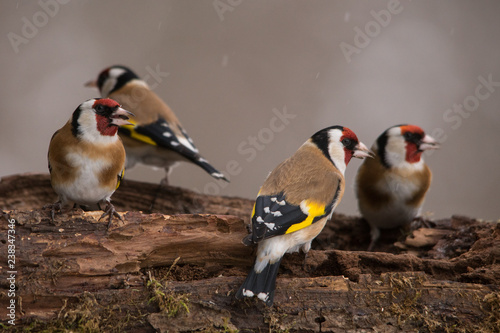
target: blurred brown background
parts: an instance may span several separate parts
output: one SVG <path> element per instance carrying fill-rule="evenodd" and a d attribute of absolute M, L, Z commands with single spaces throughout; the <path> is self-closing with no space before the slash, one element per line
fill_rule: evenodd
<path fill-rule="evenodd" d="M 500 2 L 496 1 L 316 1 L 251 1 L 247 0 L 169 1 L 95 1 L 42 0 L 38 1 L 1 1 L 0 6 L 1 51 L 0 130 L 0 176 L 26 172 L 47 172 L 46 153 L 51 134 L 63 125 L 80 102 L 99 95 L 82 85 L 106 67 L 115 64 L 127 65 L 144 78 L 174 110 L 204 156 L 232 179 L 229 185 L 215 181 L 197 166 L 182 164 L 171 173 L 170 183 L 204 192 L 253 198 L 267 175 L 276 165 L 289 156 L 311 135 L 319 129 L 336 124 L 349 126 L 368 147 L 384 129 L 395 124 L 408 123 L 419 125 L 442 142 L 442 149 L 425 158 L 434 173 L 434 180 L 423 210 L 437 218 L 461 214 L 487 219 L 500 219 L 500 148 L 500 39 Z M 358 213 L 352 184 L 360 161 L 354 160 L 346 171 L 348 190 L 336 212 Z M 127 178 L 157 182 L 163 177 L 164 171 L 138 167 L 125 173 Z M 273 120 L 278 114 L 287 114 L 289 118 Z"/>

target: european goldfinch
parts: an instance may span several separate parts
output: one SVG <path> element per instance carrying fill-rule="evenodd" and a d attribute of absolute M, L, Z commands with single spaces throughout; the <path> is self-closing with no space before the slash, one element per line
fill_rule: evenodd
<path fill-rule="evenodd" d="M 94 206 L 105 202 L 107 206 L 101 219 L 109 214 L 108 229 L 111 224 L 113 215 L 121 218 L 110 201 L 110 197 L 118 187 L 123 176 L 125 161 L 125 151 L 122 143 L 117 134 L 118 126 L 129 124 L 128 120 L 131 113 L 121 108 L 119 104 L 112 99 L 89 99 L 77 107 L 69 121 L 61 128 L 54 133 L 50 142 L 48 153 L 48 165 L 53 189 L 58 195 L 58 201 L 52 205 L 52 220 L 55 210 L 61 210 L 64 206 L 73 204 L 87 206 Z"/>
<path fill-rule="evenodd" d="M 303 250 L 306 254 L 310 249 L 312 240 L 320 233 L 343 196 L 345 186 L 344 173 L 347 165 L 352 157 L 364 158 L 371 154 L 363 143 L 359 142 L 354 132 L 343 126 L 332 126 L 317 132 L 309 139 L 289 158 L 277 166 L 267 177 L 258 194 L 251 218 L 252 233 L 244 239 L 245 245 L 258 243 L 257 257 L 254 265 L 243 284 L 236 294 L 237 298 L 256 296 L 270 306 L 273 302 L 276 278 L 281 260 L 284 254 Z"/>
<path fill-rule="evenodd" d="M 429 149 L 437 149 L 438 145 L 434 139 L 425 133 L 420 127 L 413 125 L 398 125 L 389 128 L 379 136 L 373 145 L 372 150 L 375 154 L 375 158 L 365 160 L 359 169 L 356 178 L 356 193 L 360 212 L 371 228 L 371 242 L 367 251 L 372 250 L 380 235 L 380 229 L 396 228 L 410 223 L 418 216 L 431 182 L 431 172 L 428 166 L 423 162 L 422 152 Z"/>
<path fill-rule="evenodd" d="M 89 81 L 86 86 L 98 88 L 102 96 L 111 98 L 117 101 L 126 109 L 134 113 L 130 121 L 133 124 L 121 126 L 119 130 L 119 134 L 123 141 L 126 151 L 126 168 L 130 168 L 140 163 L 155 167 L 165 168 L 167 174 L 162 181 L 162 185 L 168 184 L 168 173 L 175 164 L 180 161 L 188 161 L 200 166 L 214 178 L 228 181 L 225 176 L 211 165 L 201 155 L 173 112 L 148 86 L 146 82 L 142 80 L 128 68 L 123 66 L 112 66 L 102 71 L 99 75 L 97 81 Z"/>

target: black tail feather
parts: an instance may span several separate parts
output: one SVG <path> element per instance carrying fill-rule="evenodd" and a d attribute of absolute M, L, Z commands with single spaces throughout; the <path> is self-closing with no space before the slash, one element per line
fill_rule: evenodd
<path fill-rule="evenodd" d="M 256 296 L 260 299 L 265 302 L 267 306 L 272 306 L 273 302 L 276 284 L 276 280 L 281 260 L 280 260 L 272 264 L 268 264 L 261 273 L 256 273 L 253 266 L 245 281 L 236 294 L 236 298 L 240 299 L 244 297 L 249 297 Z"/>
<path fill-rule="evenodd" d="M 198 158 L 192 159 L 192 161 L 203 169 L 213 177 L 216 179 L 220 179 L 229 182 L 229 181 L 221 172 L 216 169 L 210 164 L 200 156 L 196 157 Z"/>

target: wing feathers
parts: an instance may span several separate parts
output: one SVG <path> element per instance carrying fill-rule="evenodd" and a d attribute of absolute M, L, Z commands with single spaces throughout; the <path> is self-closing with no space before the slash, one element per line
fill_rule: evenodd
<path fill-rule="evenodd" d="M 228 181 L 225 176 L 206 161 L 203 157 L 199 155 L 198 150 L 194 145 L 192 140 L 180 126 L 178 131 L 174 131 L 164 118 L 159 118 L 158 120 L 150 124 L 144 125 L 128 125 L 120 127 L 120 133 L 150 145 L 159 146 L 176 152 L 187 159 L 198 165 L 215 178 Z M 182 133 L 180 136 L 175 133 L 176 132 Z"/>

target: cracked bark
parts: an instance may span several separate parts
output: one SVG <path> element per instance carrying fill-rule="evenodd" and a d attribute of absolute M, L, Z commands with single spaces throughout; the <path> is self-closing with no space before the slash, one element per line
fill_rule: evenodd
<path fill-rule="evenodd" d="M 116 209 L 123 215 L 124 223 L 115 218 L 111 230 L 106 229 L 106 221 L 97 222 L 102 212 L 72 210 L 57 214 L 53 224 L 49 210 L 40 208 L 56 199 L 46 174 L 5 176 L 0 182 L 0 206 L 4 212 L 0 229 L 2 271 L 0 277 L 3 292 L 7 290 L 7 219 L 16 219 L 17 327 L 32 327 L 36 329 L 91 329 L 105 331 L 158 331 L 229 330 L 354 331 L 396 332 L 401 331 L 443 331 L 454 328 L 472 331 L 494 332 L 499 330 L 500 230 L 498 223 L 459 217 L 430 222 L 434 228 L 418 228 L 406 237 L 399 238 L 399 231 L 386 235 L 376 253 L 363 252 L 369 241 L 368 227 L 360 219 L 336 214 L 316 241 L 305 262 L 302 254 L 287 255 L 280 268 L 274 306 L 269 309 L 257 300 L 236 301 L 233 296 L 253 262 L 253 250 L 242 244 L 253 203 L 248 199 L 201 195 L 181 188 L 165 187 L 159 195 L 152 214 L 145 213 L 158 188 L 156 184 L 125 181 L 112 198 Z M 7 318 L 6 306 L 1 306 L 0 319 Z M 2 292 L 2 304 L 8 301 L 7 293 Z"/>

